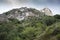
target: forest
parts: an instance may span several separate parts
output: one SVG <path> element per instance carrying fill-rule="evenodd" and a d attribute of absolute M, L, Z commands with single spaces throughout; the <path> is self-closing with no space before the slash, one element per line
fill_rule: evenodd
<path fill-rule="evenodd" d="M 29 19 L 25 20 L 19 21 L 16 19 L 8 19 L 11 21 L 7 22 L 0 22 L 0 40 L 60 40 L 60 15 L 56 15 L 52 16 L 46 16 L 41 19 L 36 17 L 29 17 Z"/>

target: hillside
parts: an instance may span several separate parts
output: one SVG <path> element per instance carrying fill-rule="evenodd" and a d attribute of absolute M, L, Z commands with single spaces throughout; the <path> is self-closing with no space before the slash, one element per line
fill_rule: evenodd
<path fill-rule="evenodd" d="M 52 14 L 50 11 L 52 10 L 48 9 L 43 8 L 46 9 L 44 11 L 46 12 L 43 12 L 33 8 L 22 7 L 20 8 L 13 9 L 9 11 L 2 14 L 0 14 L 0 21 L 8 21 L 9 18 L 14 19 L 12 18 L 16 19 L 20 20 L 19 21 L 24 19 L 28 19 L 26 18 L 33 16 L 37 17 L 42 18 L 42 17 L 48 15 L 46 16 L 52 16 Z M 51 15 L 49 15 L 50 13 Z M 48 10 L 48 11 L 47 12 L 47 10 Z M 47 13 L 48 13 L 49 14 L 47 14 Z"/>
<path fill-rule="evenodd" d="M 9 11 L 2 14 L 0 14 L 0 40 L 60 40 L 60 15 L 56 15 L 52 16 L 50 15 L 46 15 L 46 12 L 42 12 L 33 8 L 29 8 L 23 7 L 22 8 L 14 9 Z M 49 11 L 48 14 L 50 14 Z M 51 12 L 51 14 L 52 14 L 52 13 Z"/>

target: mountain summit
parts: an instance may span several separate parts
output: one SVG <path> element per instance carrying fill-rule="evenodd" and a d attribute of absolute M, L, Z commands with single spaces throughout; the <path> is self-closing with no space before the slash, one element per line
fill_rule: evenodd
<path fill-rule="evenodd" d="M 4 19 L 4 21 L 10 18 L 12 19 L 15 18 L 13 19 L 18 19 L 19 21 L 25 19 L 27 19 L 29 17 L 36 17 L 43 18 L 41 17 L 47 15 L 48 16 L 52 16 L 52 13 L 50 9 L 46 8 L 44 8 L 44 9 L 40 11 L 33 8 L 22 7 L 20 8 L 13 9 L 9 11 L 2 14 L 0 14 L 0 21 L 3 21 Z"/>
<path fill-rule="evenodd" d="M 52 11 L 48 8 L 45 8 L 39 11 L 46 13 L 44 14 L 48 16 L 53 16 L 53 15 Z"/>

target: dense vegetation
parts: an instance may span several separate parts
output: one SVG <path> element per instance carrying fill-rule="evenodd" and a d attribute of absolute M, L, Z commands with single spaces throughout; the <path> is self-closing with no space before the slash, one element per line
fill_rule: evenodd
<path fill-rule="evenodd" d="M 60 40 L 60 15 L 56 15 L 54 16 L 50 17 L 52 16 L 46 16 L 41 19 L 36 17 L 29 17 L 29 19 L 25 20 L 19 21 L 16 19 L 8 19 L 11 21 L 7 22 L 0 22 L 0 40 Z"/>

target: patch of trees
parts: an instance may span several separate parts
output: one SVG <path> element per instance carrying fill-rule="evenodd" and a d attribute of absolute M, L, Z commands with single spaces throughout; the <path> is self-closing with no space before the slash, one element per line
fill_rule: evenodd
<path fill-rule="evenodd" d="M 32 17 L 26 20 L 19 21 L 15 19 L 9 19 L 10 22 L 6 22 L 0 23 L 0 40 L 60 40 L 60 22 L 55 22 L 59 20 L 55 20 L 60 18 L 57 17 L 57 19 L 55 16 L 51 17 L 50 16 L 46 16 L 41 19 L 34 17 L 32 19 Z"/>

